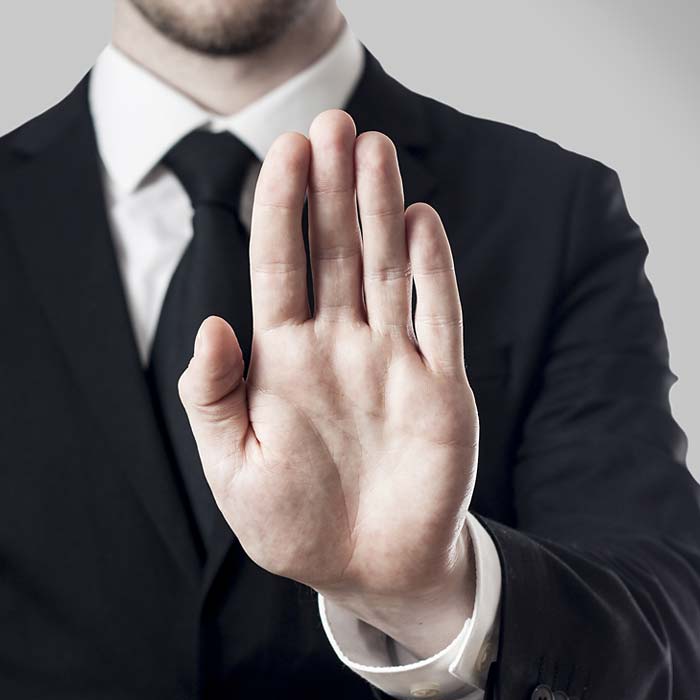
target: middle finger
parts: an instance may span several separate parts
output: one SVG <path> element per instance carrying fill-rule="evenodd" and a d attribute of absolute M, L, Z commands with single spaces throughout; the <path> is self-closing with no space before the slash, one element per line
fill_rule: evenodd
<path fill-rule="evenodd" d="M 309 238 L 313 279 L 315 315 L 326 320 L 350 319 L 359 320 L 364 319 L 361 278 L 362 250 L 356 203 L 353 158 L 356 131 L 352 118 L 346 113 L 339 110 L 330 110 L 320 114 L 312 123 L 309 133 L 312 150 L 308 190 Z"/>

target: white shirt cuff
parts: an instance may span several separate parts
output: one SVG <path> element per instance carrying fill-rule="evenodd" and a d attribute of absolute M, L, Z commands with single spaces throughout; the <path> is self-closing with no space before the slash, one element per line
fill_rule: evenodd
<path fill-rule="evenodd" d="M 459 634 L 449 645 L 428 659 L 418 659 L 379 630 L 361 621 L 345 610 L 326 601 L 322 595 L 318 596 L 321 621 L 332 648 L 343 663 L 373 685 L 391 696 L 399 698 L 433 698 L 437 700 L 475 700 L 482 697 L 490 664 L 496 659 L 498 644 L 498 625 L 501 590 L 501 569 L 495 545 L 486 531 L 476 518 L 468 513 L 467 523 L 474 553 L 476 576 L 475 604 L 472 617 L 466 620 Z"/>

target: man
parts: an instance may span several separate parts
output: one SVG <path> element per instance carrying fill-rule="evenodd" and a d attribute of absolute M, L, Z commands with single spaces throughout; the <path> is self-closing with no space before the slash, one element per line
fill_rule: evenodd
<path fill-rule="evenodd" d="M 700 500 L 684 462 L 684 439 L 667 406 L 672 376 L 657 304 L 642 269 L 647 247 L 624 205 L 617 177 L 605 167 L 520 130 L 467 117 L 399 86 L 354 38 L 332 0 L 118 0 L 112 44 L 66 100 L 1 140 L 0 148 L 1 297 L 7 337 L 2 349 L 3 433 L 0 546 L 0 689 L 6 698 L 443 698 L 693 698 L 700 679 Z"/>

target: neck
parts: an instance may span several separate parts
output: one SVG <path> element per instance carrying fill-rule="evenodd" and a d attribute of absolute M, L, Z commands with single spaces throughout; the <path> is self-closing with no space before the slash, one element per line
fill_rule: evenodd
<path fill-rule="evenodd" d="M 112 44 L 129 57 L 209 111 L 221 115 L 232 115 L 310 65 L 331 47 L 343 27 L 344 19 L 334 2 L 319 2 L 304 20 L 293 25 L 276 41 L 253 53 L 242 56 L 211 56 L 195 52 L 174 42 L 155 29 L 128 0 L 116 0 Z"/>

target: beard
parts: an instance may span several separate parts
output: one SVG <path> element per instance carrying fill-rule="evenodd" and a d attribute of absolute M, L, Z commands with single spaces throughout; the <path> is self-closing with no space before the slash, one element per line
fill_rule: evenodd
<path fill-rule="evenodd" d="M 286 32 L 289 27 L 304 17 L 317 0 L 129 0 L 146 20 L 162 34 L 176 43 L 203 54 L 215 56 L 232 56 L 252 53 L 272 43 Z"/>

